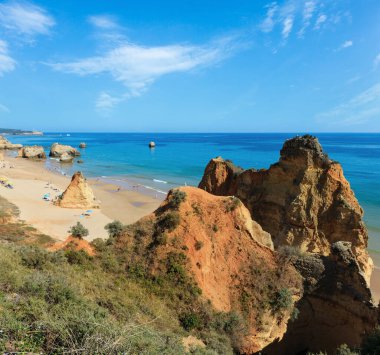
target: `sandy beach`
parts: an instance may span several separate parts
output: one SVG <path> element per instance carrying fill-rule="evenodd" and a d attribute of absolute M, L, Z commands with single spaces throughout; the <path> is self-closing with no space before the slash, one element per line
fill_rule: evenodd
<path fill-rule="evenodd" d="M 79 220 L 89 231 L 89 236 L 85 238 L 90 241 L 96 238 L 108 238 L 104 225 L 117 219 L 126 224 L 135 222 L 142 217 L 154 211 L 162 201 L 136 191 L 118 190 L 118 186 L 104 183 L 94 180 L 89 180 L 96 197 L 100 202 L 100 209 L 92 210 L 91 216 L 83 216 L 84 210 L 62 208 L 54 205 L 50 202 L 42 200 L 45 194 L 50 194 L 50 198 L 53 199 L 64 191 L 70 182 L 71 177 L 61 175 L 46 169 L 44 162 L 36 161 L 29 161 L 24 159 L 5 156 L 0 158 L 4 158 L 4 163 L 0 163 L 0 176 L 9 179 L 14 187 L 10 189 L 0 186 L 0 195 L 16 205 L 20 210 L 20 218 L 40 231 L 58 240 L 64 240 L 68 235 L 67 230 Z"/>

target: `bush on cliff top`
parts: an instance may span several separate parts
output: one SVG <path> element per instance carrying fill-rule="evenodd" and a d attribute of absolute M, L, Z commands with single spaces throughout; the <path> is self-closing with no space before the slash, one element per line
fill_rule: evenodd
<path fill-rule="evenodd" d="M 69 234 L 70 232 L 71 236 L 81 239 L 86 236 L 88 236 L 89 232 L 80 222 L 76 222 L 78 223 L 74 226 L 72 226 L 68 232 Z"/>

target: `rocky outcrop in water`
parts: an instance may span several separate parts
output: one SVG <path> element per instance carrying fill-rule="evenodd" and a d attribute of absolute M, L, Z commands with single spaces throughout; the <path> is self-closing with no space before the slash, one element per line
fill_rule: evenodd
<path fill-rule="evenodd" d="M 0 150 L 16 150 L 22 148 L 22 145 L 20 144 L 13 144 L 4 137 L 0 135 Z"/>
<path fill-rule="evenodd" d="M 19 157 L 30 159 L 46 159 L 46 155 L 44 150 L 42 146 L 40 146 L 34 145 L 36 146 L 26 146 L 20 149 L 18 153 Z"/>
<path fill-rule="evenodd" d="M 51 147 L 49 155 L 51 157 L 57 157 L 57 158 L 61 157 L 65 153 L 73 157 L 80 156 L 80 152 L 76 149 L 70 146 L 66 145 L 62 145 L 58 143 L 54 143 Z"/>
<path fill-rule="evenodd" d="M 260 224 L 264 230 L 270 233 L 276 248 L 285 245 L 297 246 L 302 250 L 326 256 L 331 255 L 331 246 L 337 241 L 346 241 L 351 243 L 353 252 L 368 284 L 373 266 L 367 251 L 368 233 L 363 221 L 363 212 L 348 182 L 345 178 L 340 164 L 331 160 L 323 151 L 318 139 L 308 135 L 300 137 L 296 137 L 285 142 L 281 150 L 279 162 L 274 164 L 267 170 L 259 170 L 253 169 L 243 170 L 220 158 L 212 159 L 207 166 L 199 187 L 215 195 L 230 195 L 238 197 L 250 211 L 252 218 Z"/>
<path fill-rule="evenodd" d="M 89 208 L 98 208 L 100 204 L 96 200 L 93 192 L 91 188 L 84 177 L 81 172 L 76 172 L 73 176 L 71 181 L 69 185 L 62 195 L 55 201 L 55 204 L 61 207 L 66 208 L 88 209 Z"/>
<path fill-rule="evenodd" d="M 63 163 L 72 163 L 74 159 L 74 156 L 69 154 L 65 152 L 60 156 L 59 161 Z"/>

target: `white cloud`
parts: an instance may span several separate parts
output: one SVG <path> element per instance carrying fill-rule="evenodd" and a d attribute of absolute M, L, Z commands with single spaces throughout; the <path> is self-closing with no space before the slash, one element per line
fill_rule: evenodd
<path fill-rule="evenodd" d="M 128 88 L 128 96 L 140 96 L 154 81 L 163 76 L 171 73 L 186 72 L 194 69 L 212 65 L 218 63 L 233 53 L 238 46 L 235 41 L 235 37 L 226 37 L 202 46 L 190 45 L 176 45 L 156 46 L 148 47 L 127 42 L 118 45 L 114 48 L 107 51 L 104 55 L 85 58 L 65 63 L 52 63 L 48 64 L 54 69 L 66 73 L 71 73 L 81 76 L 105 74 L 110 76 L 116 81 L 121 82 L 124 86 Z M 98 101 L 100 106 L 111 106 L 118 102 L 103 94 Z"/>
<path fill-rule="evenodd" d="M 10 111 L 10 109 L 4 105 L 2 104 L 0 104 L 0 112 L 2 112 L 9 113 Z"/>
<path fill-rule="evenodd" d="M 346 40 L 340 47 L 340 49 L 350 48 L 349 47 L 353 46 L 353 41 L 351 40 Z"/>
<path fill-rule="evenodd" d="M 94 26 L 101 29 L 115 29 L 119 27 L 114 17 L 106 15 L 98 15 L 94 16 L 90 16 L 88 17 L 88 21 Z"/>
<path fill-rule="evenodd" d="M 317 119 L 331 123 L 356 124 L 360 124 L 372 119 L 380 119 L 380 84 L 379 82 L 351 99 L 347 102 L 339 105 L 328 111 L 317 115 Z"/>
<path fill-rule="evenodd" d="M 286 17 L 283 23 L 283 26 L 282 35 L 284 39 L 287 39 L 289 35 L 292 30 L 294 21 L 294 18 L 291 16 L 287 16 L 289 17 Z"/>
<path fill-rule="evenodd" d="M 40 34 L 49 34 L 50 29 L 55 23 L 54 19 L 41 7 L 25 2 L 10 1 L 0 4 L 0 25 L 4 28 L 17 34 L 22 34 L 28 36 L 34 36 Z"/>
<path fill-rule="evenodd" d="M 299 37 L 303 37 L 307 28 L 310 26 L 311 20 L 313 16 L 316 9 L 316 1 L 306 1 L 304 5 L 303 12 L 303 21 L 302 26 L 298 33 Z"/>
<path fill-rule="evenodd" d="M 106 92 L 101 92 L 98 97 L 96 101 L 95 106 L 97 111 L 104 114 L 108 114 L 116 105 L 125 100 L 129 97 L 126 95 L 120 97 L 116 97 L 112 96 Z"/>
<path fill-rule="evenodd" d="M 374 63 L 375 67 L 377 67 L 380 63 L 380 52 L 375 58 Z"/>
<path fill-rule="evenodd" d="M 299 38 L 304 38 L 307 31 L 312 29 L 317 30 L 321 29 L 327 23 L 332 27 L 337 25 L 342 18 L 350 18 L 349 12 L 343 12 L 337 8 L 335 3 L 325 2 L 321 0 L 286 0 L 282 2 L 273 2 L 265 7 L 266 11 L 264 20 L 258 26 L 259 30 L 265 33 L 270 33 L 279 30 L 284 43 L 295 30 Z"/>
<path fill-rule="evenodd" d="M 268 8 L 265 20 L 261 23 L 260 27 L 263 32 L 271 32 L 273 29 L 275 25 L 275 20 L 274 18 L 276 13 L 278 9 L 278 5 L 274 2 L 267 6 L 267 8 Z"/>
<path fill-rule="evenodd" d="M 324 14 L 320 14 L 315 23 L 314 29 L 317 30 L 319 30 L 323 24 L 327 21 L 327 16 Z"/>
<path fill-rule="evenodd" d="M 8 50 L 8 46 L 6 42 L 0 39 L 0 78 L 4 73 L 9 72 L 15 69 L 16 63 L 14 59 L 10 56 Z"/>

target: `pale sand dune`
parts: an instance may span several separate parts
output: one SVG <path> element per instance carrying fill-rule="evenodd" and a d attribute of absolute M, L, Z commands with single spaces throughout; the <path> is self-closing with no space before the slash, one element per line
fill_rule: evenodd
<path fill-rule="evenodd" d="M 79 220 L 91 232 L 86 239 L 91 240 L 98 238 L 106 238 L 107 234 L 103 226 L 116 219 L 126 224 L 132 223 L 155 210 L 159 206 L 160 201 L 134 191 L 117 191 L 117 186 L 102 184 L 96 181 L 90 181 L 96 197 L 101 203 L 101 210 L 93 210 L 91 217 L 81 217 L 83 210 L 61 208 L 43 200 L 45 194 L 50 192 L 52 199 L 63 192 L 70 182 L 70 177 L 65 177 L 47 170 L 43 162 L 28 161 L 20 158 L 5 158 L 15 168 L 9 168 L 9 164 L 5 164 L 6 168 L 0 168 L 0 175 L 9 178 L 15 189 L 8 189 L 0 185 L 0 195 L 19 207 L 21 214 L 21 219 L 32 225 L 41 232 L 59 240 L 63 240 L 68 236 L 67 230 Z M 53 191 L 55 187 L 60 191 Z"/>

